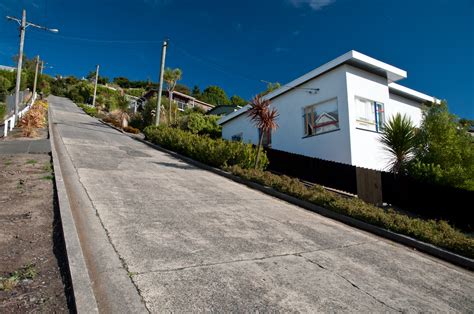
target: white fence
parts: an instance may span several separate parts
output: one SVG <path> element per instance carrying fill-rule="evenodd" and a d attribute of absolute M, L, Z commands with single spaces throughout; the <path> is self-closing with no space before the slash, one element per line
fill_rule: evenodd
<path fill-rule="evenodd" d="M 4 131 L 3 136 L 7 138 L 8 132 L 12 131 L 16 124 L 22 117 L 31 107 L 34 102 L 36 101 L 37 95 L 38 94 L 34 94 L 31 98 L 28 103 L 27 106 L 20 111 L 18 113 L 18 118 L 16 119 L 15 113 L 11 116 L 4 120 Z"/>

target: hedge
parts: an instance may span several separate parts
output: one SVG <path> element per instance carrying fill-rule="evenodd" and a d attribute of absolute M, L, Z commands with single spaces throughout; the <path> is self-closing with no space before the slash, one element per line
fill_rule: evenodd
<path fill-rule="evenodd" d="M 241 142 L 229 141 L 221 139 L 213 139 L 207 136 L 201 136 L 179 129 L 162 126 L 150 126 L 144 129 L 144 134 L 148 140 L 163 147 L 177 152 L 206 164 L 216 167 L 224 167 L 238 165 L 242 168 L 253 168 L 255 164 L 256 152 L 256 148 L 249 144 L 245 144 Z M 265 169 L 268 164 L 268 159 L 263 149 L 260 153 L 258 169 Z"/>
<path fill-rule="evenodd" d="M 243 169 L 237 166 L 225 168 L 235 175 L 260 184 L 271 187 L 276 190 L 334 211 L 398 233 L 406 235 L 437 246 L 470 258 L 474 258 L 474 239 L 464 234 L 451 226 L 445 221 L 426 220 L 405 215 L 391 209 L 386 210 L 366 203 L 358 198 L 351 198 L 345 197 L 333 192 L 328 191 L 322 187 L 317 185 L 310 187 L 305 186 L 302 182 L 297 179 L 282 175 L 276 175 L 266 171 L 251 169 Z"/>
<path fill-rule="evenodd" d="M 82 108 L 85 113 L 93 117 L 97 117 L 98 113 L 97 109 L 98 108 L 83 104 L 76 104 L 81 108 Z"/>

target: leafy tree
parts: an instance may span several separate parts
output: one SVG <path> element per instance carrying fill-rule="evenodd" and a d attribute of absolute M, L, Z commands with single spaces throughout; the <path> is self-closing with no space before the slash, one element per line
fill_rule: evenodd
<path fill-rule="evenodd" d="M 230 102 L 225 92 L 221 87 L 217 86 L 208 86 L 203 92 L 201 98 L 202 101 L 212 104 L 216 106 L 223 105 L 228 105 Z"/>
<path fill-rule="evenodd" d="M 474 127 L 474 120 L 464 118 L 460 118 L 462 119 L 459 119 L 459 124 L 463 127 Z"/>
<path fill-rule="evenodd" d="M 275 90 L 281 87 L 281 84 L 279 82 L 271 83 L 273 82 L 268 82 L 266 90 L 259 95 L 262 96 L 266 95 Z"/>
<path fill-rule="evenodd" d="M 239 106 L 242 107 L 248 104 L 248 102 L 244 99 L 241 97 L 237 95 L 233 95 L 230 99 L 230 101 L 231 105 L 235 106 Z"/>
<path fill-rule="evenodd" d="M 383 145 L 385 150 L 390 154 L 390 171 L 396 173 L 404 172 L 409 161 L 413 158 L 413 154 L 415 143 L 415 128 L 412 121 L 408 116 L 398 113 L 390 119 L 384 126 L 380 140 Z"/>
<path fill-rule="evenodd" d="M 175 89 L 177 83 L 182 77 L 182 71 L 178 68 L 173 69 L 169 68 L 166 68 L 163 75 L 163 79 L 166 83 L 166 87 L 167 89 L 170 102 L 169 105 L 169 119 L 171 122 L 172 118 L 172 110 L 171 105 L 173 102 L 173 92 Z M 175 114 L 175 121 L 176 119 L 176 112 Z"/>
<path fill-rule="evenodd" d="M 219 138 L 221 135 L 221 128 L 218 124 L 219 117 L 210 115 L 205 115 L 199 112 L 195 111 L 190 111 L 190 113 L 182 117 L 180 123 L 180 128 L 195 134 L 208 135 L 213 138 Z"/>
<path fill-rule="evenodd" d="M 416 161 L 412 164 L 410 171 L 413 175 L 445 184 L 474 190 L 474 147 L 471 136 L 468 133 L 466 127 L 461 127 L 456 116 L 449 113 L 447 104 L 444 100 L 441 104 L 432 104 L 425 114 L 417 138 L 417 144 L 415 150 Z"/>
<path fill-rule="evenodd" d="M 35 71 L 36 66 L 36 62 L 35 58 L 31 59 L 29 58 L 24 54 L 23 53 L 22 64 L 22 71 L 26 71 L 34 73 Z M 16 65 L 18 62 L 18 56 L 19 56 L 18 54 L 13 57 L 13 60 Z"/>
<path fill-rule="evenodd" d="M 118 85 L 123 88 L 128 88 L 132 87 L 130 82 L 128 78 L 124 77 L 115 77 L 112 82 Z"/>
<path fill-rule="evenodd" d="M 195 85 L 193 88 L 191 95 L 191 96 L 196 98 L 197 99 L 201 100 L 202 94 L 200 89 L 199 86 Z"/>
<path fill-rule="evenodd" d="M 259 153 L 261 149 L 262 144 L 264 135 L 270 132 L 278 127 L 276 120 L 279 116 L 278 112 L 276 108 L 270 108 L 270 100 L 264 100 L 260 95 L 255 96 L 250 105 L 251 107 L 248 112 L 250 119 L 254 124 L 260 131 L 260 137 L 258 145 L 255 165 L 255 169 L 257 168 L 259 157 Z"/>
<path fill-rule="evenodd" d="M 95 81 L 96 72 L 94 71 L 90 71 L 86 77 L 86 78 L 89 82 L 94 83 Z M 100 84 L 104 85 L 108 83 L 109 83 L 109 78 L 104 76 L 102 76 L 99 74 L 98 80 L 98 84 Z"/>
<path fill-rule="evenodd" d="M 183 93 L 187 95 L 191 95 L 191 91 L 188 86 L 185 86 L 187 85 L 177 83 L 175 87 L 175 91 L 177 91 Z"/>
<path fill-rule="evenodd" d="M 7 77 L 0 76 L 0 102 L 4 102 L 9 90 L 12 85 L 12 84 L 9 79 L 5 78 Z"/>

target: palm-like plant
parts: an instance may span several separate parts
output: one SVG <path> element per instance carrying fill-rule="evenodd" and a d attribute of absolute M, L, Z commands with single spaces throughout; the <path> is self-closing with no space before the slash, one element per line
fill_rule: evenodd
<path fill-rule="evenodd" d="M 163 75 L 163 79 L 166 83 L 169 99 L 169 120 L 171 124 L 172 116 L 172 111 L 173 93 L 177 83 L 182 77 L 182 73 L 181 69 L 177 68 L 173 69 L 169 68 L 166 68 Z"/>
<path fill-rule="evenodd" d="M 256 159 L 255 164 L 255 168 L 257 168 L 259 160 L 259 155 L 261 148 L 263 140 L 264 134 L 265 134 L 279 127 L 276 121 L 279 115 L 276 108 L 270 108 L 271 101 L 264 99 L 258 95 L 253 98 L 251 105 L 251 107 L 248 112 L 250 119 L 254 124 L 260 131 L 260 136 L 257 151 Z"/>
<path fill-rule="evenodd" d="M 408 163 L 413 157 L 415 142 L 416 131 L 412 121 L 408 116 L 398 113 L 385 123 L 381 134 L 380 141 L 384 146 L 384 148 L 390 155 L 390 171 L 394 173 L 399 173 L 404 171 Z"/>

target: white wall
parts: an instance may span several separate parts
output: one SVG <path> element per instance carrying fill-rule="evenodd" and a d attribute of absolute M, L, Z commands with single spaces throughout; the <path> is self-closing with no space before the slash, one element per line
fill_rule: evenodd
<path fill-rule="evenodd" d="M 278 129 L 272 133 L 272 148 L 304 155 L 351 164 L 349 136 L 345 74 L 343 67 L 339 67 L 288 92 L 272 100 L 272 106 L 276 107 L 279 113 L 278 124 Z M 340 130 L 308 137 L 304 133 L 304 121 L 303 117 L 304 107 L 322 102 L 336 97 L 338 104 Z M 256 144 L 258 140 L 258 131 L 250 122 L 247 116 L 244 114 L 223 125 L 223 138 L 228 139 L 241 132 L 243 133 L 243 141 Z M 311 95 L 306 88 L 319 88 L 319 92 Z"/>
<path fill-rule="evenodd" d="M 372 131 L 364 130 L 357 128 L 356 120 L 357 114 L 356 115 L 355 96 L 382 103 L 387 107 L 389 100 L 389 92 L 387 83 L 387 79 L 382 77 L 351 66 L 346 65 L 346 69 L 348 102 L 349 108 L 349 117 L 350 135 L 351 143 L 350 147 L 352 158 L 352 164 L 361 167 L 382 170 L 387 166 L 388 161 L 388 157 L 387 153 L 383 151 L 382 146 L 379 141 L 380 134 Z"/>
<path fill-rule="evenodd" d="M 242 133 L 243 142 L 257 144 L 258 142 L 258 130 L 251 124 L 246 112 L 223 125 L 222 132 L 222 138 L 229 140 L 231 140 L 233 136 Z"/>
<path fill-rule="evenodd" d="M 387 122 L 395 113 L 407 114 L 417 126 L 421 124 L 422 114 L 421 105 L 416 102 L 394 94 L 390 94 L 387 79 L 351 66 L 347 66 L 347 77 L 348 97 L 350 121 L 350 132 L 351 144 L 352 164 L 357 166 L 380 170 L 387 170 L 391 156 L 384 150 L 382 145 L 379 140 L 381 138 L 379 133 L 357 128 L 356 119 L 355 96 L 361 97 L 384 104 L 385 118 Z"/>
<path fill-rule="evenodd" d="M 273 133 L 272 142 L 272 148 L 318 158 L 351 164 L 349 136 L 346 88 L 344 66 L 341 66 L 308 82 L 289 92 L 278 97 L 272 101 L 272 105 L 277 108 L 280 115 L 278 122 L 279 128 Z M 329 100 L 337 97 L 339 120 L 339 130 L 307 137 L 305 137 L 304 130 L 304 121 L 303 116 L 305 107 L 311 105 L 320 103 Z M 306 88 L 320 88 L 316 94 L 309 93 Z"/>
<path fill-rule="evenodd" d="M 389 155 L 384 151 L 379 139 L 380 133 L 356 128 L 356 116 L 355 97 L 361 97 L 384 104 L 385 116 L 385 121 L 398 112 L 409 115 L 416 125 L 420 124 L 422 117 L 421 106 L 416 102 L 394 94 L 390 94 L 387 79 L 349 65 L 342 65 L 272 100 L 272 106 L 276 107 L 279 113 L 278 123 L 279 127 L 272 135 L 272 148 L 313 157 L 345 163 L 367 168 L 382 170 L 386 170 L 389 160 Z M 323 102 L 337 97 L 339 120 L 339 130 L 307 137 L 304 134 L 304 120 L 303 116 L 305 107 Z M 244 142 L 258 143 L 258 131 L 250 122 L 248 117 L 245 113 L 223 125 L 223 138 L 231 140 L 232 136 L 242 133 Z M 309 93 L 307 88 L 319 88 L 319 93 Z"/>
<path fill-rule="evenodd" d="M 386 110 L 387 112 L 387 120 L 391 116 L 395 115 L 398 112 L 402 114 L 405 114 L 410 117 L 415 126 L 419 127 L 421 124 L 423 116 L 423 112 L 422 105 L 417 102 L 395 94 L 389 93 L 389 105 Z"/>

